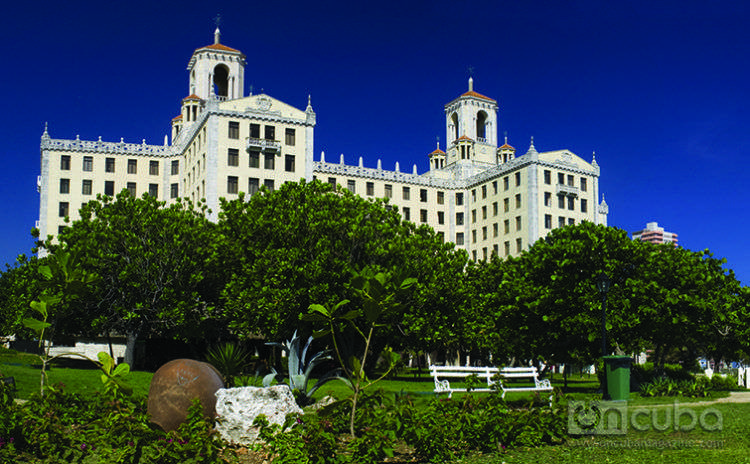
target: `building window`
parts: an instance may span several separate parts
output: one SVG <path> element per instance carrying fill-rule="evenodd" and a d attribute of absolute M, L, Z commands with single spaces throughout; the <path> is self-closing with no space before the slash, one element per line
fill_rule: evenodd
<path fill-rule="evenodd" d="M 178 175 L 179 173 L 179 160 L 175 160 L 171 161 L 171 175 Z"/>
<path fill-rule="evenodd" d="M 471 221 L 472 223 L 476 223 L 476 210 L 474 209 L 475 210 L 471 210 Z"/>
<path fill-rule="evenodd" d="M 457 194 L 456 192 L 456 205 L 459 206 L 463 205 L 464 201 L 464 197 L 462 192 L 458 192 Z"/>
<path fill-rule="evenodd" d="M 509 234 L 510 232 L 510 223 L 509 219 L 505 219 L 504 222 L 504 234 Z"/>
<path fill-rule="evenodd" d="M 551 207 L 551 192 L 544 192 L 544 206 L 549 207 Z"/>
<path fill-rule="evenodd" d="M 493 191 L 494 192 L 492 193 L 496 195 L 498 192 L 498 185 L 496 180 L 492 182 Z"/>
<path fill-rule="evenodd" d="M 504 201 L 504 212 L 509 212 L 509 198 L 505 198 Z"/>
<path fill-rule="evenodd" d="M 60 168 L 60 170 L 70 170 L 71 160 L 71 159 L 70 155 L 61 155 Z"/>
<path fill-rule="evenodd" d="M 130 195 L 131 196 L 135 198 L 137 194 L 136 187 L 136 183 L 132 182 L 128 182 L 126 185 L 126 187 Z"/>
<path fill-rule="evenodd" d="M 374 194 L 374 183 L 372 182 L 366 182 L 366 195 L 369 196 L 373 196 Z"/>
<path fill-rule="evenodd" d="M 441 243 L 444 243 L 445 241 L 444 233 L 441 231 L 436 233 Z"/>
<path fill-rule="evenodd" d="M 442 205 L 444 204 L 444 192 L 440 191 L 438 191 L 437 194 L 437 204 Z"/>
<path fill-rule="evenodd" d="M 484 226 L 482 228 L 482 240 L 487 240 L 487 228 L 488 227 Z"/>
<path fill-rule="evenodd" d="M 291 128 L 286 128 L 285 131 L 285 144 L 289 146 L 294 146 L 295 144 L 295 129 Z"/>
<path fill-rule="evenodd" d="M 487 190 L 486 185 L 482 185 L 481 187 L 481 191 L 482 199 L 485 199 L 487 195 Z"/>
<path fill-rule="evenodd" d="M 228 155 L 227 162 L 228 166 L 239 166 L 239 150 L 234 148 L 229 148 L 228 151 Z"/>
<path fill-rule="evenodd" d="M 92 193 L 92 180 L 83 180 L 82 183 L 82 194 L 85 195 L 91 195 Z"/>
<path fill-rule="evenodd" d="M 150 183 L 149 186 L 149 195 L 155 198 L 159 197 L 158 196 L 158 184 L 152 183 Z"/>
<path fill-rule="evenodd" d="M 575 209 L 574 202 L 575 198 L 571 196 L 567 198 L 568 207 L 568 211 L 569 210 L 573 211 Z"/>
<path fill-rule="evenodd" d="M 580 180 L 580 187 L 583 192 L 587 191 L 587 180 L 585 177 L 581 177 Z"/>
<path fill-rule="evenodd" d="M 563 173 L 558 173 L 558 184 L 563 185 L 564 185 L 565 181 L 565 177 Z"/>
<path fill-rule="evenodd" d="M 485 247 L 482 248 L 483 260 L 487 261 L 487 248 Z"/>
<path fill-rule="evenodd" d="M 493 246 L 493 254 L 494 256 L 498 256 L 498 246 L 499 245 L 495 244 Z"/>
<path fill-rule="evenodd" d="M 544 173 L 544 183 L 548 185 L 551 185 L 551 171 L 547 170 L 545 170 Z"/>
<path fill-rule="evenodd" d="M 385 198 L 392 198 L 392 185 L 390 184 L 385 184 L 384 189 L 384 194 Z"/>
<path fill-rule="evenodd" d="M 422 223 L 426 223 L 428 220 L 428 213 L 426 209 L 421 209 L 420 212 L 420 220 Z"/>
<path fill-rule="evenodd" d="M 114 181 L 105 181 L 104 192 L 105 195 L 112 196 L 114 195 L 114 191 L 115 189 L 114 185 Z"/>
<path fill-rule="evenodd" d="M 575 219 L 573 218 L 568 218 L 568 225 L 574 225 L 575 223 Z"/>
<path fill-rule="evenodd" d="M 567 176 L 568 186 L 574 187 L 574 177 L 573 175 L 569 175 Z"/>
<path fill-rule="evenodd" d="M 404 220 L 409 221 L 410 221 L 410 208 L 406 207 L 404 207 L 403 210 L 403 214 Z"/>
<path fill-rule="evenodd" d="M 179 191 L 178 184 L 176 183 L 172 183 L 170 186 L 170 198 L 174 199 L 177 198 L 178 198 Z"/>
<path fill-rule="evenodd" d="M 559 217 L 558 218 L 558 227 L 564 227 L 565 225 L 565 218 L 561 216 Z"/>
<path fill-rule="evenodd" d="M 403 187 L 402 192 L 402 199 L 405 200 L 410 200 L 410 188 L 408 187 Z"/>
<path fill-rule="evenodd" d="M 508 191 L 509 189 L 509 177 L 507 176 L 505 176 L 503 180 L 503 183 L 504 191 Z"/>
<path fill-rule="evenodd" d="M 516 187 L 520 186 L 521 184 L 521 174 L 520 172 L 516 172 L 515 175 L 515 183 Z"/>
<path fill-rule="evenodd" d="M 227 193 L 232 194 L 237 194 L 238 192 L 238 177 L 234 176 L 228 176 L 227 179 Z"/>
<path fill-rule="evenodd" d="M 460 212 L 458 213 L 456 213 L 456 225 L 462 226 L 463 224 L 464 226 L 464 213 Z"/>
<path fill-rule="evenodd" d="M 499 225 L 498 223 L 494 223 L 493 226 L 493 237 L 498 237 L 499 235 Z"/>
<path fill-rule="evenodd" d="M 521 208 L 521 194 L 516 194 L 515 197 L 515 205 L 516 209 Z"/>
<path fill-rule="evenodd" d="M 264 136 L 265 140 L 271 140 L 271 141 L 275 140 L 275 126 L 265 126 L 264 129 Z"/>
<path fill-rule="evenodd" d="M 157 161 L 150 161 L 149 164 L 149 174 L 152 175 L 158 175 L 159 173 L 159 162 Z"/>
<path fill-rule="evenodd" d="M 516 252 L 519 253 L 522 251 L 522 240 L 521 238 L 517 238 L 516 241 Z"/>
<path fill-rule="evenodd" d="M 295 156 L 293 155 L 285 155 L 285 171 L 288 172 L 294 172 L 296 168 L 295 163 Z"/>
<path fill-rule="evenodd" d="M 106 158 L 105 161 L 105 172 L 110 173 L 114 173 L 115 171 L 115 158 Z"/>
<path fill-rule="evenodd" d="M 476 229 L 473 229 L 472 232 L 472 243 L 477 243 L 477 240 Z"/>
<path fill-rule="evenodd" d="M 260 151 L 249 151 L 249 167 L 252 168 L 259 168 Z"/>
<path fill-rule="evenodd" d="M 336 179 L 332 177 L 329 177 L 327 180 L 327 182 L 335 191 L 336 187 Z"/>
<path fill-rule="evenodd" d="M 428 197 L 427 191 L 426 189 L 420 189 L 420 202 L 427 202 L 427 195 Z"/>
<path fill-rule="evenodd" d="M 505 256 L 509 256 L 510 254 L 510 243 L 509 241 L 505 241 L 504 244 L 504 252 Z"/>
<path fill-rule="evenodd" d="M 482 219 L 487 219 L 487 208 L 486 206 L 482 206 Z"/>
<path fill-rule="evenodd" d="M 456 245 L 464 245 L 464 233 L 460 232 L 456 234 L 456 242 L 455 240 Z"/>
<path fill-rule="evenodd" d="M 70 179 L 65 178 L 61 178 L 63 179 L 60 179 L 60 184 L 59 189 L 61 194 L 68 194 L 70 191 Z"/>
<path fill-rule="evenodd" d="M 272 170 L 275 169 L 275 157 L 273 153 L 264 153 L 264 169 Z"/>
<path fill-rule="evenodd" d="M 239 122 L 237 121 L 229 121 L 228 126 L 228 137 L 231 139 L 239 139 Z"/>
<path fill-rule="evenodd" d="M 259 183 L 259 179 L 257 178 L 249 178 L 248 187 L 248 194 L 253 195 L 259 191 L 260 184 Z"/>
<path fill-rule="evenodd" d="M 137 160 L 135 159 L 129 159 L 127 165 L 127 173 L 130 174 L 137 174 Z"/>
<path fill-rule="evenodd" d="M 516 215 L 515 222 L 516 231 L 520 231 L 522 228 L 522 220 L 521 216 L 517 216 Z"/>
<path fill-rule="evenodd" d="M 492 207 L 493 205 L 493 216 L 497 216 L 499 211 L 498 204 L 497 202 L 493 202 Z"/>
<path fill-rule="evenodd" d="M 267 190 L 272 192 L 274 189 L 274 180 L 272 179 L 265 179 L 264 182 L 264 186 Z"/>
<path fill-rule="evenodd" d="M 93 171 L 93 157 L 91 156 L 84 156 L 83 159 L 83 171 L 89 172 Z"/>
<path fill-rule="evenodd" d="M 69 203 L 67 202 L 60 202 L 59 205 L 59 217 L 67 217 L 69 214 Z"/>
<path fill-rule="evenodd" d="M 581 212 L 583 213 L 587 213 L 587 200 L 585 199 L 581 199 L 580 202 Z"/>
<path fill-rule="evenodd" d="M 475 203 L 476 201 L 476 189 L 472 189 L 471 193 L 472 199 L 472 203 Z"/>
<path fill-rule="evenodd" d="M 440 225 L 444 224 L 444 212 L 442 211 L 438 211 L 437 214 L 438 220 L 438 224 Z"/>
<path fill-rule="evenodd" d="M 347 189 L 352 193 L 356 193 L 356 184 L 355 180 L 347 180 Z"/>
<path fill-rule="evenodd" d="M 565 196 L 563 195 L 558 195 L 558 208 L 563 209 L 565 208 Z"/>
<path fill-rule="evenodd" d="M 251 123 L 249 126 L 249 137 L 255 139 L 260 139 L 260 126 L 259 124 Z"/>
<path fill-rule="evenodd" d="M 546 214 L 545 217 L 545 228 L 547 229 L 551 229 L 552 227 L 552 217 L 550 214 Z"/>

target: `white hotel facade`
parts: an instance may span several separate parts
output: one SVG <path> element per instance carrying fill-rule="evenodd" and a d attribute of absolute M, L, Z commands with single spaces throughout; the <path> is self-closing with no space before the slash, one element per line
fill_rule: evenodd
<path fill-rule="evenodd" d="M 586 221 L 607 225 L 608 207 L 599 194 L 600 167 L 594 158 L 590 163 L 566 149 L 538 153 L 532 141 L 527 151 L 519 156 L 506 139 L 501 146 L 497 136 L 497 101 L 475 92 L 470 78 L 468 91 L 445 105 L 446 152 L 438 148 L 429 154 L 429 169 L 426 173 L 402 172 L 397 163 L 394 171 L 364 167 L 361 158 L 356 166 L 344 164 L 343 154 L 339 160 L 314 159 L 314 129 L 317 119 L 309 100 L 304 111 L 264 94 L 244 95 L 245 54 L 222 44 L 217 28 L 213 44 L 195 50 L 188 64 L 189 78 L 188 96 L 183 99 L 180 114 L 172 119 L 172 137 L 162 145 L 51 138 L 46 128 L 41 139 L 41 174 L 38 179 L 40 214 L 37 226 L 42 237 L 56 234 L 67 224 L 64 219 L 77 220 L 79 207 L 99 194 L 113 195 L 126 188 L 134 195 L 150 194 L 168 203 L 179 197 L 205 200 L 215 221 L 221 196 L 230 200 L 242 191 L 253 194 L 263 185 L 272 190 L 287 181 L 316 180 L 342 186 L 365 198 L 387 197 L 407 221 L 430 226 L 445 239 L 468 251 L 473 260 L 486 259 L 493 253 L 503 256 L 516 255 L 554 228 Z"/>

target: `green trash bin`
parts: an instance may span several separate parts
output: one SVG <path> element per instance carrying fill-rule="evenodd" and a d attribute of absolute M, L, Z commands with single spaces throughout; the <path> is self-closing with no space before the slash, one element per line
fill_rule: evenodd
<path fill-rule="evenodd" d="M 628 401 L 630 392 L 630 368 L 631 358 L 628 356 L 603 356 L 605 365 L 606 383 L 604 397 L 605 400 L 618 401 Z"/>

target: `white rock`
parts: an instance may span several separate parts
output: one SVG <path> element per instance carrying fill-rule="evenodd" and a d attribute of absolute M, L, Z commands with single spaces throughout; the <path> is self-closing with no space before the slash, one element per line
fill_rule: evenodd
<path fill-rule="evenodd" d="M 294 413 L 304 413 L 295 402 L 292 392 L 287 385 L 276 385 L 268 388 L 254 387 L 244 387 L 225 389 L 219 389 L 216 393 L 217 400 L 216 405 L 217 420 L 216 429 L 224 440 L 234 444 L 249 445 L 257 442 L 258 428 L 253 426 L 253 422 L 257 416 L 264 414 L 270 423 L 283 425 L 287 414 Z"/>

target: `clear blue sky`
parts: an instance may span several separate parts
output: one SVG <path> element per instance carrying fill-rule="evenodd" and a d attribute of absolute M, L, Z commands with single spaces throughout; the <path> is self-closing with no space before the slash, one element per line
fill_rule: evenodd
<path fill-rule="evenodd" d="M 324 149 L 330 161 L 342 153 L 351 165 L 362 155 L 366 165 L 375 167 L 378 157 L 389 170 L 397 160 L 405 171 L 416 163 L 420 173 L 427 169 L 427 154 L 434 149 L 436 136 L 445 139 L 443 105 L 466 90 L 469 66 L 474 68 L 475 90 L 499 101 L 499 129 L 522 154 L 533 135 L 538 151 L 569 149 L 590 161 L 593 150 L 602 169 L 601 191 L 610 207 L 609 223 L 633 233 L 652 221 L 679 235 L 680 245 L 693 250 L 707 249 L 724 258 L 745 284 L 750 283 L 750 252 L 746 230 L 749 218 L 747 159 L 750 155 L 750 31 L 750 5 L 739 1 L 478 1 L 466 0 L 396 1 L 146 2 L 144 1 L 10 2 L 0 18 L 0 82 L 3 93 L 0 127 L 2 158 L 0 261 L 12 262 L 19 253 L 29 253 L 32 243 L 29 232 L 38 216 L 39 139 L 47 120 L 52 138 L 105 139 L 160 144 L 188 91 L 187 63 L 194 49 L 212 43 L 215 15 L 221 14 L 222 42 L 247 54 L 246 85 L 304 109 L 309 92 L 318 117 L 315 132 L 315 160 Z"/>

